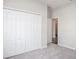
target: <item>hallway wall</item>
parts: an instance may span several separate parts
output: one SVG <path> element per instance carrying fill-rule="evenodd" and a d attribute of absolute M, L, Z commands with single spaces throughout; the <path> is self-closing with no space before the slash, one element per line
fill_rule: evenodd
<path fill-rule="evenodd" d="M 52 33 L 53 31 L 52 22 L 53 24 L 52 19 L 48 19 L 48 23 L 46 24 L 48 24 L 47 29 L 47 43 L 51 43 L 52 41 L 52 35 L 53 37 Z"/>
<path fill-rule="evenodd" d="M 52 34 L 53 30 L 52 25 L 53 21 L 52 23 L 52 12 L 53 12 L 51 7 L 48 6 L 47 9 L 47 43 L 51 43 L 52 41 Z"/>
<path fill-rule="evenodd" d="M 53 11 L 53 17 L 57 17 L 58 19 L 58 45 L 62 46 L 73 49 L 75 50 L 76 48 L 76 8 L 75 3 L 72 3 L 72 4 L 65 6 L 61 8 L 57 9 Z"/>

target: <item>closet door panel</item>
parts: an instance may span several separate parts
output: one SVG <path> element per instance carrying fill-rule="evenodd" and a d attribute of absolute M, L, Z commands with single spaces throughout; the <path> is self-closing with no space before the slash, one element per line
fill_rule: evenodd
<path fill-rule="evenodd" d="M 4 55 L 5 57 L 8 56 L 14 55 L 15 51 L 14 52 L 15 46 L 15 38 L 16 40 L 15 35 L 16 37 L 15 33 L 16 35 L 15 28 L 15 19 L 13 19 L 17 17 L 11 15 L 13 14 L 8 10 L 4 10 L 4 38 L 3 36 L 4 40 L 4 44 L 3 42 L 4 48 L 3 46 L 4 51 Z M 13 13 L 14 13 L 14 12 L 13 11 Z"/>
<path fill-rule="evenodd" d="M 31 14 L 18 11 L 12 10 L 4 9 L 4 57 L 8 57 L 12 56 L 26 52 L 37 49 L 41 48 L 41 43 L 42 45 L 41 38 L 41 29 L 42 19 L 40 15 Z"/>
<path fill-rule="evenodd" d="M 24 26 L 25 28 L 24 23 L 25 18 L 22 16 L 25 16 L 25 14 L 21 14 L 21 11 L 20 14 L 17 10 L 15 16 L 17 16 L 16 19 L 16 40 L 15 45 L 16 43 L 15 49 L 15 53 L 18 54 L 26 52 L 25 51 L 25 39 L 24 34 L 25 36 L 24 31 Z"/>
<path fill-rule="evenodd" d="M 41 17 L 38 15 L 31 15 L 30 21 L 31 19 L 30 23 L 31 21 L 31 36 L 29 44 L 30 45 L 29 48 L 33 50 L 36 49 L 41 48 L 41 43 L 42 45 L 41 40 Z"/>

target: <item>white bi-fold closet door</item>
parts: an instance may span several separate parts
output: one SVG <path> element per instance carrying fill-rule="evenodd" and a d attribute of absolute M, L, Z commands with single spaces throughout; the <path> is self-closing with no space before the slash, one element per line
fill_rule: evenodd
<path fill-rule="evenodd" d="M 3 47 L 4 51 L 4 58 L 7 57 L 13 56 L 18 54 L 33 50 L 41 48 L 41 43 L 42 45 L 41 38 L 41 29 L 42 19 L 40 15 L 31 14 L 18 11 L 8 9 L 4 9 L 4 15 L 3 13 L 4 18 L 3 22 L 4 20 L 4 38 L 3 36 L 4 40 L 4 49 Z"/>

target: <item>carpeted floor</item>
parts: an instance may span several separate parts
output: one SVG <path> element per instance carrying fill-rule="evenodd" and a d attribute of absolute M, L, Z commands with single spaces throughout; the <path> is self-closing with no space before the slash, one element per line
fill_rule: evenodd
<path fill-rule="evenodd" d="M 76 51 L 72 50 L 67 48 L 61 47 L 57 45 L 51 43 L 47 45 L 49 46 L 48 47 L 40 50 L 37 50 L 26 53 L 15 56 L 7 58 L 4 59 L 76 59 Z"/>

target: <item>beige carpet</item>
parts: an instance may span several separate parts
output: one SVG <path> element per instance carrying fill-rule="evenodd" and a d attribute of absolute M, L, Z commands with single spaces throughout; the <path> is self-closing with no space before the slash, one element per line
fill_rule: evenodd
<path fill-rule="evenodd" d="M 72 50 L 67 48 L 61 47 L 57 45 L 51 43 L 47 45 L 49 46 L 48 47 L 44 49 L 32 51 L 27 53 L 22 54 L 15 56 L 7 58 L 4 59 L 76 59 L 76 51 Z"/>

